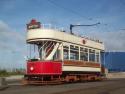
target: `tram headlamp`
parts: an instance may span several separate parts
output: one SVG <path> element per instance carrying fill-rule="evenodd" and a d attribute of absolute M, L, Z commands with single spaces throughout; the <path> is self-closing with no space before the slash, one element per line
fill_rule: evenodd
<path fill-rule="evenodd" d="M 30 67 L 30 70 L 33 71 L 34 69 L 34 67 Z"/>

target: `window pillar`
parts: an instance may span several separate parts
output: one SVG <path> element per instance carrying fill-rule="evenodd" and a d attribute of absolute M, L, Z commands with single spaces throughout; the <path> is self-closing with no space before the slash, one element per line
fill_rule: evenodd
<path fill-rule="evenodd" d="M 88 63 L 89 61 L 89 48 L 88 50 Z"/>
<path fill-rule="evenodd" d="M 70 45 L 69 44 L 68 55 L 69 57 L 68 57 L 70 61 Z"/>
<path fill-rule="evenodd" d="M 101 63 L 101 59 L 100 52 L 99 50 L 99 58 L 98 62 Z"/>
<path fill-rule="evenodd" d="M 62 47 L 61 52 L 62 52 L 61 56 L 62 62 L 64 59 L 64 53 L 63 44 L 62 42 L 61 49 Z"/>
<path fill-rule="evenodd" d="M 96 49 L 94 52 L 94 62 L 96 62 Z"/>
<path fill-rule="evenodd" d="M 79 48 L 79 62 L 81 58 L 80 57 L 81 57 L 80 50 L 80 46 Z"/>

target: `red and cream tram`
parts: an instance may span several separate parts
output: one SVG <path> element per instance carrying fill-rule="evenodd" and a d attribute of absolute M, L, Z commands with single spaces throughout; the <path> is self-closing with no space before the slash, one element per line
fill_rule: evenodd
<path fill-rule="evenodd" d="M 100 53 L 105 50 L 104 49 L 104 44 L 98 40 L 98 41 L 93 40 L 65 32 L 51 27 L 45 28 L 47 26 L 41 24 L 35 20 L 31 20 L 31 21 L 27 26 L 27 37 L 26 41 L 29 46 L 29 56 L 27 62 L 27 69 L 26 73 L 24 77 L 25 82 L 29 84 L 43 84 L 61 82 L 71 82 L 82 81 L 101 80 L 102 76 L 102 69 L 101 62 L 100 57 L 101 59 Z"/>

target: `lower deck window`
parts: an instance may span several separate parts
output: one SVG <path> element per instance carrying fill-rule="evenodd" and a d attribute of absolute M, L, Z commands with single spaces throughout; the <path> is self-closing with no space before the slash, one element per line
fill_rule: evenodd
<path fill-rule="evenodd" d="M 95 55 L 93 54 L 89 54 L 89 61 L 90 61 L 94 62 L 95 60 Z"/>
<path fill-rule="evenodd" d="M 68 50 L 64 50 L 64 59 L 68 59 L 69 55 L 68 54 Z"/>
<path fill-rule="evenodd" d="M 79 60 L 79 53 L 74 51 L 71 51 L 70 54 L 70 59 L 73 60 Z"/>
<path fill-rule="evenodd" d="M 81 52 L 80 55 L 80 60 L 87 61 L 88 61 L 88 53 L 85 53 Z"/>
<path fill-rule="evenodd" d="M 64 61 L 65 59 L 74 60 L 88 61 L 93 62 L 100 62 L 100 60 L 99 51 L 96 51 L 96 49 L 92 49 L 84 47 L 80 47 L 73 45 L 69 45 L 71 46 L 64 46 L 63 49 L 64 53 L 63 51 Z"/>
<path fill-rule="evenodd" d="M 100 62 L 99 59 L 100 61 L 99 57 L 99 53 L 96 53 L 96 57 L 95 60 L 96 62 Z"/>
<path fill-rule="evenodd" d="M 95 62 L 95 50 L 89 49 L 89 61 Z"/>

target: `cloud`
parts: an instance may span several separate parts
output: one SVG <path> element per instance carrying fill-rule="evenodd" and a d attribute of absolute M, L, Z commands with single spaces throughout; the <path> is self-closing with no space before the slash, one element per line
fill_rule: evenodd
<path fill-rule="evenodd" d="M 90 37 L 102 40 L 104 42 L 106 51 L 125 51 L 125 31 L 118 30 L 120 31 L 114 31 L 106 32 L 92 31 L 87 33 L 86 35 Z"/>
<path fill-rule="evenodd" d="M 18 67 L 22 67 L 22 64 L 26 63 L 25 62 L 24 57 L 26 54 L 26 47 L 25 36 L 25 32 L 23 32 L 15 31 L 11 28 L 4 22 L 0 20 L 0 61 L 1 67 L 7 68 L 8 67 L 13 67 L 11 68 L 16 67 L 14 68 Z"/>
<path fill-rule="evenodd" d="M 23 32 L 18 32 L 11 29 L 7 24 L 2 21 L 0 21 L 0 44 L 1 46 L 0 47 L 4 46 L 8 46 L 6 47 L 11 48 L 12 47 L 13 49 L 10 50 L 15 50 L 15 48 L 13 48 L 13 47 L 18 45 L 19 44 L 25 43 L 25 33 Z M 18 49 L 20 49 L 19 47 Z"/>

